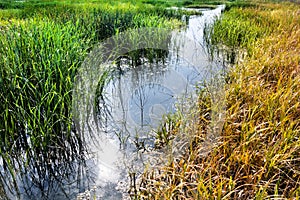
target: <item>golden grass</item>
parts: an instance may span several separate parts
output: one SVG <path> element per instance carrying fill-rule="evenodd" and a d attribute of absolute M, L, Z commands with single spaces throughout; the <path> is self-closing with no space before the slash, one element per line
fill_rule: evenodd
<path fill-rule="evenodd" d="M 255 7 L 234 10 L 243 16 L 242 20 L 253 20 L 253 12 L 257 16 L 262 16 L 272 22 L 269 33 L 260 37 L 247 46 L 253 52 L 244 61 L 230 70 L 228 88 L 226 98 L 227 112 L 225 122 L 218 145 L 206 156 L 201 156 L 200 152 L 203 144 L 201 139 L 206 131 L 206 123 L 203 118 L 209 111 L 209 107 L 204 107 L 203 98 L 199 98 L 200 107 L 199 118 L 195 133 L 195 127 L 185 127 L 185 131 L 194 130 L 190 133 L 196 136 L 189 149 L 182 158 L 173 161 L 162 169 L 145 173 L 140 192 L 140 199 L 266 199 L 277 198 L 300 199 L 300 193 L 300 58 L 300 6 L 286 3 L 279 4 L 265 3 Z M 244 17 L 247 13 L 251 17 Z"/>

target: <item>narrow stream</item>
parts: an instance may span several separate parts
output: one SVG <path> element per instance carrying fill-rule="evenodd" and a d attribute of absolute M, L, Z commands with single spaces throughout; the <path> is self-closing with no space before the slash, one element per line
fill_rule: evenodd
<path fill-rule="evenodd" d="M 156 130 L 161 124 L 164 116 L 170 113 L 179 112 L 186 114 L 197 98 L 196 91 L 198 83 L 211 79 L 211 72 L 215 70 L 221 70 L 223 66 L 210 59 L 206 49 L 203 32 L 206 24 L 212 24 L 215 19 L 220 16 L 224 6 L 219 6 L 214 10 L 203 10 L 203 16 L 191 16 L 188 20 L 187 28 L 172 33 L 168 45 L 158 51 L 160 58 L 155 58 L 153 63 L 147 56 L 141 58 L 133 66 L 130 59 L 125 56 L 119 59 L 119 63 L 110 63 L 114 68 L 108 75 L 105 83 L 101 88 L 101 93 L 91 97 L 92 101 L 96 100 L 97 106 L 84 110 L 87 114 L 92 113 L 93 119 L 92 125 L 87 124 L 81 133 L 88 153 L 82 160 L 80 155 L 64 162 L 46 165 L 33 169 L 23 170 L 27 167 L 19 163 L 18 167 L 20 172 L 16 172 L 16 183 L 7 176 L 8 170 L 1 167 L 1 177 L 6 182 L 0 183 L 0 199 L 54 199 L 58 200 L 62 199 L 129 199 L 130 186 L 146 168 L 162 165 L 167 162 L 168 155 L 163 151 L 155 150 Z M 59 169 L 53 169 L 53 166 L 60 166 Z M 83 105 L 85 101 L 77 101 Z M 76 105 L 75 109 L 80 110 Z M 13 188 L 18 187 L 18 191 Z"/>
<path fill-rule="evenodd" d="M 211 24 L 221 13 L 225 6 L 220 6 L 213 10 L 203 10 L 203 16 L 191 16 L 188 20 L 188 27 L 178 32 L 174 32 L 171 38 L 171 42 L 168 47 L 167 55 L 163 59 L 153 63 L 148 61 L 146 57 L 137 65 L 132 66 L 130 59 L 124 58 L 121 60 L 120 69 L 114 72 L 112 78 L 104 87 L 102 95 L 98 98 L 99 102 L 98 107 L 98 121 L 99 129 L 90 137 L 89 147 L 94 154 L 94 172 L 97 176 L 96 184 L 96 189 L 92 193 L 101 199 L 125 199 L 128 195 L 129 183 L 142 174 L 146 166 L 155 166 L 167 162 L 167 156 L 162 152 L 155 151 L 155 132 L 161 123 L 163 118 L 166 114 L 173 113 L 178 111 L 183 113 L 188 110 L 188 106 L 184 105 L 196 101 L 197 96 L 196 91 L 197 83 L 210 78 L 211 70 L 220 70 L 223 66 L 217 66 L 216 62 L 210 60 L 205 48 L 205 44 L 203 32 L 206 24 Z M 135 176 L 130 178 L 129 174 Z"/>

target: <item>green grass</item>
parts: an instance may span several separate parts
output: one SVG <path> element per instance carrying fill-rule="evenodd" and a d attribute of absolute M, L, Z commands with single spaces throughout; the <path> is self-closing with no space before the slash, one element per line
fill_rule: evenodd
<path fill-rule="evenodd" d="M 204 9 L 213 9 L 217 7 L 216 5 L 202 4 L 193 4 L 192 5 L 184 6 L 187 8 Z"/>
<path fill-rule="evenodd" d="M 129 2 L 95 3 L 76 3 L 36 1 L 27 4 L 20 8 L 9 2 L 10 7 L 0 11 L 0 129 L 0 153 L 4 167 L 10 172 L 4 176 L 12 176 L 12 187 L 17 184 L 14 181 L 18 166 L 25 166 L 22 170 L 35 169 L 42 180 L 46 175 L 45 170 L 50 170 L 60 169 L 61 163 L 68 163 L 82 158 L 85 151 L 82 136 L 74 128 L 72 112 L 72 96 L 74 80 L 79 66 L 95 44 L 107 38 L 126 30 L 145 27 L 175 28 L 182 24 L 178 20 L 182 14 L 176 11 L 150 6 L 141 6 L 141 4 L 133 4 Z"/>
<path fill-rule="evenodd" d="M 231 3 L 223 17 L 207 32 L 209 45 L 219 47 L 224 47 L 247 52 L 247 58 L 228 73 L 227 114 L 219 145 L 204 158 L 199 155 L 207 128 L 211 106 L 208 102 L 209 96 L 199 96 L 198 118 L 190 123 L 182 123 L 187 120 L 170 116 L 157 134 L 162 146 L 166 144 L 180 130 L 191 134 L 194 139 L 184 157 L 171 163 L 158 172 L 145 173 L 144 190 L 140 190 L 140 195 L 152 199 L 202 199 L 231 199 L 245 198 L 259 199 L 275 197 L 300 198 L 299 159 L 299 127 L 300 123 L 299 118 L 299 71 L 299 43 L 299 5 L 286 3 L 275 4 L 244 1 Z M 60 1 L 30 1 L 25 3 L 5 1 L 0 2 L 0 44 L 0 154 L 3 160 L 3 165 L 9 172 L 12 177 L 12 187 L 15 183 L 15 166 L 32 166 L 41 178 L 46 175 L 44 169 L 54 169 L 71 159 L 79 159 L 85 154 L 81 135 L 74 130 L 71 112 L 73 83 L 79 66 L 93 46 L 100 41 L 130 28 L 151 27 L 175 28 L 180 25 L 179 20 L 183 13 L 164 9 L 164 7 L 178 5 L 187 6 L 198 5 L 202 3 L 212 5 L 216 3 L 211 1 L 148 1 L 114 1 L 106 2 L 102 0 L 88 2 L 81 0 L 76 2 Z M 50 165 L 57 160 L 61 161 L 56 166 Z M 186 127 L 182 124 L 193 124 Z"/>
<path fill-rule="evenodd" d="M 84 37 L 84 33 L 78 30 L 78 24 L 74 25 L 69 23 L 63 25 L 48 21 L 33 20 L 25 21 L 18 25 L 12 25 L 5 33 L 1 33 L 0 46 L 1 63 L 0 94 L 1 103 L 1 140 L 0 151 L 5 164 L 11 167 L 15 166 L 13 161 L 5 159 L 3 156 L 7 154 L 14 159 L 18 159 L 19 153 L 25 152 L 28 157 L 25 160 L 29 161 L 31 157 L 43 160 L 69 159 L 70 154 L 80 155 L 81 147 L 80 148 L 81 138 L 77 135 L 71 135 L 72 118 L 70 105 L 72 101 L 71 90 L 74 77 L 76 73 L 76 69 L 87 52 L 87 48 L 90 40 Z M 66 154 L 60 154 L 63 152 L 69 152 Z M 62 157 L 55 157 L 58 155 Z"/>

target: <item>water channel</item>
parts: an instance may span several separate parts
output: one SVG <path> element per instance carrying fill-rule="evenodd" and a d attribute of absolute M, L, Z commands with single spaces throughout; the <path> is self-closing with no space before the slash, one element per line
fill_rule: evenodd
<path fill-rule="evenodd" d="M 42 169 L 44 176 L 40 177 L 34 169 L 28 169 L 29 173 L 17 174 L 15 182 L 5 178 L 5 169 L 1 168 L 1 174 L 9 184 L 1 183 L 0 199 L 89 199 L 124 199 L 129 198 L 130 183 L 135 182 L 146 167 L 163 165 L 167 160 L 166 152 L 155 149 L 156 131 L 161 124 L 164 116 L 175 112 L 188 113 L 190 108 L 197 97 L 196 92 L 197 84 L 210 78 L 212 71 L 221 69 L 223 66 L 215 60 L 211 60 L 207 51 L 204 38 L 204 29 L 207 24 L 212 24 L 216 17 L 220 16 L 224 6 L 219 6 L 214 10 L 202 10 L 203 16 L 193 16 L 182 19 L 187 21 L 187 27 L 170 34 L 168 45 L 158 50 L 160 58 L 153 58 L 154 62 L 149 61 L 147 56 L 141 58 L 133 64 L 128 55 L 119 59 L 117 63 L 108 63 L 113 69 L 106 74 L 106 81 L 101 87 L 97 86 L 102 91 L 93 96 L 92 100 L 97 102 L 95 107 L 84 111 L 91 112 L 93 122 L 85 126 L 81 132 L 86 152 L 84 159 L 72 159 L 68 162 L 55 164 L 61 168 L 54 171 Z M 27 167 L 20 164 L 19 169 Z M 12 188 L 17 187 L 18 193 Z"/>

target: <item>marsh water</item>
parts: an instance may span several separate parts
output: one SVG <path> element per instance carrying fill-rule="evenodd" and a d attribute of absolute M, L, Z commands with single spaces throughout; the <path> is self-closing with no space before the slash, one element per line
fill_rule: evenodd
<path fill-rule="evenodd" d="M 223 6 L 219 6 L 214 10 L 202 10 L 203 16 L 182 17 L 187 22 L 187 26 L 178 31 L 173 33 L 167 50 L 159 51 L 160 57 L 151 62 L 147 57 L 140 58 L 138 62 L 134 64 L 125 56 L 121 58 L 102 88 L 101 95 L 97 95 L 96 116 L 97 128 L 93 131 L 87 131 L 83 135 L 84 156 L 79 155 L 55 164 L 55 169 L 50 165 L 38 164 L 36 168 L 27 169 L 26 164 L 19 163 L 19 171 L 15 171 L 15 180 L 6 177 L 10 170 L 0 167 L 3 182 L 0 186 L 0 199 L 94 199 L 123 199 L 130 198 L 130 194 L 134 192 L 133 184 L 137 183 L 140 174 L 147 168 L 161 165 L 168 162 L 166 152 L 156 149 L 156 131 L 163 123 L 164 116 L 178 111 L 184 115 L 196 100 L 196 91 L 200 83 L 208 78 L 208 73 L 214 66 L 218 69 L 223 66 L 215 60 L 211 60 L 208 54 L 204 38 L 204 29 L 206 25 L 212 24 L 216 17 L 220 16 Z"/>

